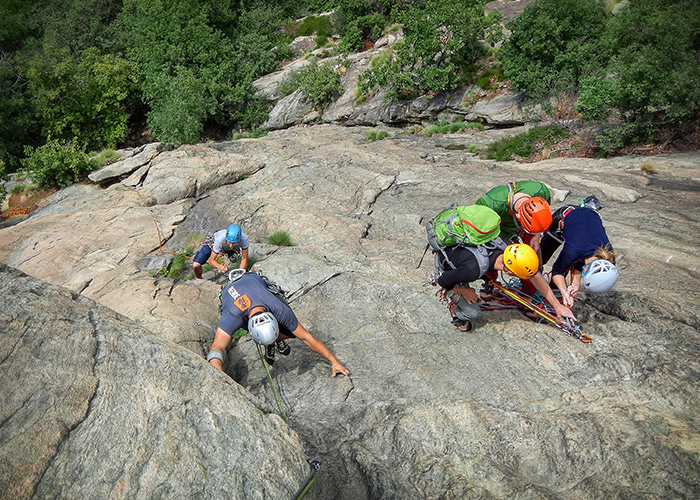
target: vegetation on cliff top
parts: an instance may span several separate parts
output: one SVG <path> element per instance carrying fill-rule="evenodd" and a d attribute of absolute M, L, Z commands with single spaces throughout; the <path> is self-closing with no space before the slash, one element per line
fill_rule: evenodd
<path fill-rule="evenodd" d="M 323 45 L 334 35 L 342 38 L 328 50 L 335 54 L 366 48 L 385 32 L 402 26 L 405 38 L 360 77 L 360 94 L 366 96 L 382 88 L 397 100 L 477 81 L 485 56 L 489 61 L 488 69 L 501 66 L 512 86 L 535 98 L 564 93 L 573 94 L 574 111 L 585 119 L 616 124 L 600 126 L 599 144 L 608 152 L 628 143 L 653 138 L 663 126 L 681 134 L 696 122 L 700 108 L 700 46 L 700 3 L 692 0 L 637 0 L 621 5 L 613 16 L 601 0 L 538 0 L 507 25 L 512 34 L 499 50 L 496 43 L 503 37 L 497 14 L 484 14 L 485 0 L 307 0 L 245 0 L 241 2 L 214 0 L 48 0 L 40 3 L 17 0 L 0 0 L 0 160 L 11 173 L 22 165 L 51 164 L 50 151 L 62 156 L 61 147 L 92 151 L 159 140 L 178 144 L 231 137 L 233 132 L 260 127 L 271 105 L 255 97 L 251 83 L 292 57 L 288 43 L 300 32 L 316 35 L 316 44 Z M 322 66 L 299 76 L 297 83 L 323 107 L 339 90 L 337 77 Z M 332 11 L 332 16 L 316 16 L 305 22 L 298 21 L 304 15 Z M 70 176 L 85 168 L 73 162 Z M 42 154 L 42 159 L 25 159 L 27 155 Z M 65 173 L 53 176 L 64 183 Z"/>

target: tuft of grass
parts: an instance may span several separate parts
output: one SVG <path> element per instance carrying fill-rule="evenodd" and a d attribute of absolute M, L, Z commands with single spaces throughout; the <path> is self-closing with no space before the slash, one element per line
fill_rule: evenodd
<path fill-rule="evenodd" d="M 166 277 L 173 279 L 178 279 L 183 277 L 186 273 L 188 269 L 188 256 L 183 253 L 177 253 L 173 259 L 167 271 Z"/>
<path fill-rule="evenodd" d="M 248 138 L 257 138 L 265 136 L 268 134 L 268 130 L 258 129 L 251 129 L 250 131 L 240 132 L 233 134 L 232 139 L 234 141 L 239 139 Z"/>
<path fill-rule="evenodd" d="M 369 142 L 385 139 L 390 134 L 385 130 L 370 129 L 365 132 L 367 138 Z"/>
<path fill-rule="evenodd" d="M 467 152 L 472 153 L 478 154 L 481 150 L 481 149 L 479 146 L 475 145 L 470 145 L 466 150 Z"/>
<path fill-rule="evenodd" d="M 332 31 L 332 24 L 328 16 L 314 16 L 312 15 L 305 18 L 299 26 L 298 30 L 298 34 L 302 36 L 306 36 L 314 34 L 327 37 L 333 34 Z"/>
<path fill-rule="evenodd" d="M 113 163 L 121 157 L 121 154 L 111 149 L 105 149 L 95 156 L 92 160 L 96 166 L 95 168 L 99 168 L 106 165 Z"/>
<path fill-rule="evenodd" d="M 295 246 L 290 235 L 287 231 L 283 230 L 279 230 L 274 232 L 267 237 L 267 242 L 272 245 L 281 246 Z"/>
<path fill-rule="evenodd" d="M 11 195 L 18 194 L 22 192 L 25 192 L 26 185 L 22 184 L 16 184 L 11 188 L 10 193 Z"/>
<path fill-rule="evenodd" d="M 449 123 L 439 123 L 425 128 L 421 131 L 426 135 L 431 136 L 436 133 L 447 134 L 455 133 L 467 129 L 474 129 L 482 131 L 486 129 L 483 124 L 476 122 L 467 123 L 460 121 L 457 122 Z"/>
<path fill-rule="evenodd" d="M 486 158 L 498 161 L 506 161 L 510 160 L 515 156 L 527 158 L 532 154 L 536 146 L 549 146 L 570 135 L 569 130 L 557 124 L 547 126 L 533 127 L 527 132 L 503 139 L 490 144 L 486 150 Z"/>
<path fill-rule="evenodd" d="M 639 166 L 643 173 L 648 176 L 649 175 L 656 174 L 657 172 L 656 166 L 655 166 L 653 162 L 649 161 L 645 161 Z"/>

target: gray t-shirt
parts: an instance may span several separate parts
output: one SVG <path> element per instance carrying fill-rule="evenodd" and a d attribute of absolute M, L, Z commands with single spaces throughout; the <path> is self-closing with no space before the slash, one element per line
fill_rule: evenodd
<path fill-rule="evenodd" d="M 299 323 L 293 311 L 270 292 L 261 277 L 253 272 L 249 271 L 239 279 L 226 285 L 222 292 L 222 314 L 218 327 L 231 336 L 240 328 L 247 329 L 248 313 L 251 308 L 262 306 L 274 315 L 280 326 L 286 328 L 290 333 L 297 329 Z"/>
<path fill-rule="evenodd" d="M 222 249 L 228 249 L 228 243 L 226 240 L 226 234 L 227 230 L 223 229 L 214 233 L 212 237 L 213 241 L 211 245 L 213 253 L 221 254 Z M 236 246 L 242 250 L 248 249 L 249 245 L 249 239 L 247 235 L 242 232 L 240 238 Z"/>

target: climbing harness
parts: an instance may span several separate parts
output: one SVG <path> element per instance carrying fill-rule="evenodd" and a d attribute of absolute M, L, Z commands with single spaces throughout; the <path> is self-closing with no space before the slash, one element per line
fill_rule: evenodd
<path fill-rule="evenodd" d="M 490 280 L 487 285 L 495 288 L 493 298 L 486 302 L 480 303 L 480 308 L 485 310 L 506 309 L 516 308 L 521 309 L 518 305 L 522 306 L 538 315 L 539 317 L 539 322 L 548 322 L 569 335 L 585 343 L 589 343 L 593 340 L 588 336 L 581 332 L 580 327 L 570 318 L 565 318 L 561 322 L 554 313 L 547 310 L 548 305 L 540 295 L 529 296 L 521 291 L 516 292 L 517 286 L 512 282 L 520 280 L 513 280 L 505 286 L 497 281 Z"/>

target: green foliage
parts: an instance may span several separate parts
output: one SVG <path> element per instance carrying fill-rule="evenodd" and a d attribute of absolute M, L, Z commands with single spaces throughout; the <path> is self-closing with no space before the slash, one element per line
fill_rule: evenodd
<path fill-rule="evenodd" d="M 582 75 L 591 74 L 606 62 L 607 53 L 601 42 L 605 27 L 606 15 L 602 0 L 540 0 L 527 6 L 521 15 L 506 25 L 513 32 L 498 53 L 503 65 L 503 69 L 515 89 L 526 91 L 533 96 L 542 96 L 556 90 L 576 88 Z"/>
<path fill-rule="evenodd" d="M 575 109 L 585 118 L 597 120 L 606 118 L 615 106 L 618 90 L 616 84 L 610 80 L 594 76 L 583 79 L 581 83 L 580 94 Z"/>
<path fill-rule="evenodd" d="M 313 62 L 292 75 L 289 84 L 288 91 L 292 91 L 296 89 L 301 89 L 309 100 L 317 107 L 322 108 L 331 103 L 333 99 L 342 94 L 344 89 L 340 83 L 340 78 L 337 72 L 328 64 L 320 64 Z"/>
<path fill-rule="evenodd" d="M 301 36 L 306 36 L 314 34 L 320 36 L 329 37 L 332 33 L 332 24 L 330 18 L 327 16 L 313 16 L 313 15 L 305 18 L 299 26 L 298 33 Z"/>
<path fill-rule="evenodd" d="M 613 104 L 626 116 L 627 121 L 636 121 L 644 118 L 648 119 L 650 113 L 661 111 L 665 119 L 680 120 L 696 116 L 700 108 L 700 62 L 698 58 L 700 53 L 700 2 L 688 0 L 637 0 L 626 4 L 610 22 L 609 35 L 614 54 L 607 70 L 612 75 L 615 88 Z"/>
<path fill-rule="evenodd" d="M 473 64 L 483 53 L 482 38 L 494 39 L 498 20 L 498 13 L 484 14 L 484 0 L 470 0 L 459 3 L 447 0 L 427 0 L 414 4 L 404 11 L 398 3 L 392 12 L 392 17 L 403 25 L 404 43 L 395 45 L 390 59 L 379 61 L 359 77 L 358 83 L 361 93 L 370 93 L 380 88 L 387 88 L 387 99 L 405 99 L 422 92 L 443 90 L 455 87 L 463 70 Z"/>
<path fill-rule="evenodd" d="M 599 147 L 598 156 L 605 157 L 626 146 L 654 138 L 656 132 L 653 126 L 647 120 L 640 120 L 611 126 L 595 137 Z"/>
<path fill-rule="evenodd" d="M 477 76 L 476 81 L 477 85 L 484 90 L 488 90 L 493 88 L 492 81 L 501 81 L 505 80 L 505 76 L 501 67 L 500 66 L 496 66 L 487 69 L 483 71 Z"/>
<path fill-rule="evenodd" d="M 24 169 L 30 172 L 33 180 L 41 187 L 57 186 L 66 187 L 80 180 L 82 176 L 93 168 L 84 146 L 79 146 L 76 138 L 66 146 L 61 140 L 49 138 L 46 144 L 37 148 L 26 147 L 25 152 L 27 158 L 21 161 Z"/>
<path fill-rule="evenodd" d="M 287 231 L 283 230 L 279 230 L 274 232 L 267 237 L 267 242 L 272 245 L 281 246 L 294 246 L 291 236 Z"/>
<path fill-rule="evenodd" d="M 26 81 L 19 72 L 15 59 L 8 57 L 0 57 L 0 111 L 0 161 L 4 162 L 9 171 L 15 171 L 19 165 L 19 158 L 23 155 L 24 145 L 37 145 L 40 140 L 30 99 L 26 92 Z"/>
<path fill-rule="evenodd" d="M 233 141 L 244 138 L 257 138 L 265 136 L 268 134 L 268 131 L 261 129 L 255 128 L 245 132 L 240 132 L 233 134 L 232 139 Z"/>
<path fill-rule="evenodd" d="M 188 271 L 191 266 L 189 263 L 188 256 L 183 253 L 177 253 L 173 259 L 167 271 L 166 277 L 173 279 L 177 279 L 182 278 L 184 274 Z"/>
<path fill-rule="evenodd" d="M 23 63 L 33 106 L 42 122 L 42 134 L 66 141 L 76 137 L 90 149 L 96 149 L 105 146 L 113 147 L 124 138 L 128 130 L 127 123 L 128 116 L 127 103 L 135 88 L 135 65 L 119 56 L 101 54 L 97 48 L 89 48 L 74 56 L 66 49 L 58 49 L 46 45 Z"/>
<path fill-rule="evenodd" d="M 514 136 L 502 139 L 491 144 L 486 148 L 486 157 L 498 161 L 507 161 L 512 159 L 514 155 L 521 157 L 529 157 L 537 144 L 545 146 L 551 145 L 561 139 L 568 137 L 570 134 L 569 130 L 559 125 L 552 125 L 543 127 L 534 127 L 524 133 Z"/>
<path fill-rule="evenodd" d="M 426 135 L 431 136 L 436 133 L 445 134 L 452 134 L 467 129 L 474 129 L 482 131 L 486 129 L 483 124 L 476 122 L 471 122 L 467 123 L 460 121 L 459 122 L 447 123 L 440 123 L 426 127 L 420 131 Z"/>
<path fill-rule="evenodd" d="M 5 164 L 4 162 L 0 157 L 0 182 L 6 180 L 6 175 Z M 3 204 L 7 194 L 7 190 L 4 184 L 0 184 L 0 207 Z"/>
<path fill-rule="evenodd" d="M 361 43 L 364 38 L 375 42 L 382 35 L 386 20 L 384 16 L 375 13 L 359 17 L 353 20 L 347 25 L 345 33 L 338 46 L 338 52 L 347 54 L 358 50 L 362 47 Z"/>
<path fill-rule="evenodd" d="M 91 160 L 95 169 L 99 168 L 112 163 L 121 157 L 121 154 L 111 149 L 105 149 L 95 156 Z"/>
<path fill-rule="evenodd" d="M 390 134 L 385 130 L 370 129 L 366 130 L 365 134 L 367 138 L 370 142 L 381 140 L 386 138 Z"/>

